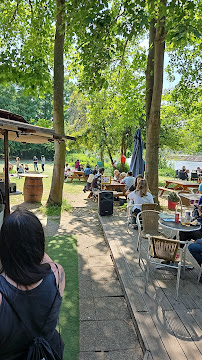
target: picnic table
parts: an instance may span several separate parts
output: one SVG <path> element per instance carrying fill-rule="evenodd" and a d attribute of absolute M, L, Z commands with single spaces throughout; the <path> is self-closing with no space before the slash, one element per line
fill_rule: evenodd
<path fill-rule="evenodd" d="M 173 191 L 177 191 L 181 190 L 190 192 L 190 189 L 198 189 L 198 184 L 196 183 L 191 182 L 187 181 L 179 180 L 165 180 L 166 184 L 165 183 L 165 187 L 160 187 L 157 189 L 161 190 L 160 196 L 162 196 L 164 192 L 165 191 L 169 191 L 169 192 Z M 174 184 L 175 186 L 171 188 L 171 187 L 168 186 L 171 185 Z"/>
<path fill-rule="evenodd" d="M 88 175 L 86 178 L 84 171 L 79 171 L 75 170 L 72 172 L 71 178 L 71 182 L 75 179 L 79 179 L 79 181 L 82 177 L 84 180 L 85 181 L 87 181 Z"/>
<path fill-rule="evenodd" d="M 124 196 L 126 196 L 125 191 L 125 184 L 122 184 L 115 180 L 111 180 L 111 183 L 109 184 L 105 184 L 106 189 L 111 191 L 115 192 L 114 196 L 118 196 L 117 197 L 121 195 Z"/>

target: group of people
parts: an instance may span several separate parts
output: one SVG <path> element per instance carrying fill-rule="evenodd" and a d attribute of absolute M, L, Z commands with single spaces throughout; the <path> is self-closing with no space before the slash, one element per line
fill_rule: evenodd
<path fill-rule="evenodd" d="M 29 172 L 29 168 L 28 164 L 26 164 L 20 163 L 20 157 L 16 157 L 16 170 L 18 174 L 24 173 L 28 173 Z M 35 155 L 33 158 L 34 171 L 39 171 L 38 166 L 38 159 Z M 45 156 L 43 155 L 41 155 L 41 168 L 44 173 L 45 167 Z"/>
<path fill-rule="evenodd" d="M 177 170 L 177 175 L 178 177 L 183 179 L 184 178 L 186 179 L 184 180 L 189 180 L 189 174 L 190 172 L 187 168 L 186 170 L 186 166 L 182 166 L 182 169 L 181 170 Z M 202 171 L 200 167 L 198 166 L 196 170 L 195 171 L 196 175 L 197 173 L 198 178 L 200 178 L 202 174 Z"/>

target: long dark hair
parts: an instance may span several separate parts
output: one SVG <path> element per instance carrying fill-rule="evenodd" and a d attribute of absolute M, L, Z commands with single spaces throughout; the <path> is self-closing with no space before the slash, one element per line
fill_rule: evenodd
<path fill-rule="evenodd" d="M 0 273 L 5 272 L 7 276 L 18 284 L 27 286 L 35 283 L 44 278 L 50 270 L 50 264 L 41 264 L 44 255 L 45 247 L 45 238 L 42 225 L 38 218 L 31 212 L 22 208 L 18 208 L 4 220 L 0 234 L 0 258 L 2 267 L 1 268 Z"/>

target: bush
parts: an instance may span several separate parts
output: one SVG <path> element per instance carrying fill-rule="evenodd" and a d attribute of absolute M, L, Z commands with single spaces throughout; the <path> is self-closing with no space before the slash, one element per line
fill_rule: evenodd
<path fill-rule="evenodd" d="M 175 171 L 170 163 L 164 158 L 160 158 L 159 163 L 159 175 L 162 176 L 166 176 L 175 177 Z"/>

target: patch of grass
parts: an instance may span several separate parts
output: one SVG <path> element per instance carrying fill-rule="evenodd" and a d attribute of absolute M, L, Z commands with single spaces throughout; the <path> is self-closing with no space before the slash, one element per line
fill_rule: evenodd
<path fill-rule="evenodd" d="M 61 308 L 60 315 L 60 320 L 61 334 L 65 344 L 64 357 L 65 360 L 78 360 L 79 348 L 79 300 L 78 265 L 77 242 L 76 237 L 65 235 L 56 235 L 52 237 L 47 237 L 47 252 L 50 257 L 56 262 L 63 266 L 65 272 L 66 278 L 66 285 Z"/>
<path fill-rule="evenodd" d="M 67 200 L 63 200 L 62 202 L 62 206 L 56 205 L 50 205 L 46 204 L 46 205 L 40 207 L 39 210 L 40 211 L 46 215 L 49 216 L 60 216 L 61 212 L 66 211 L 68 212 L 69 211 L 73 208 Z"/>

